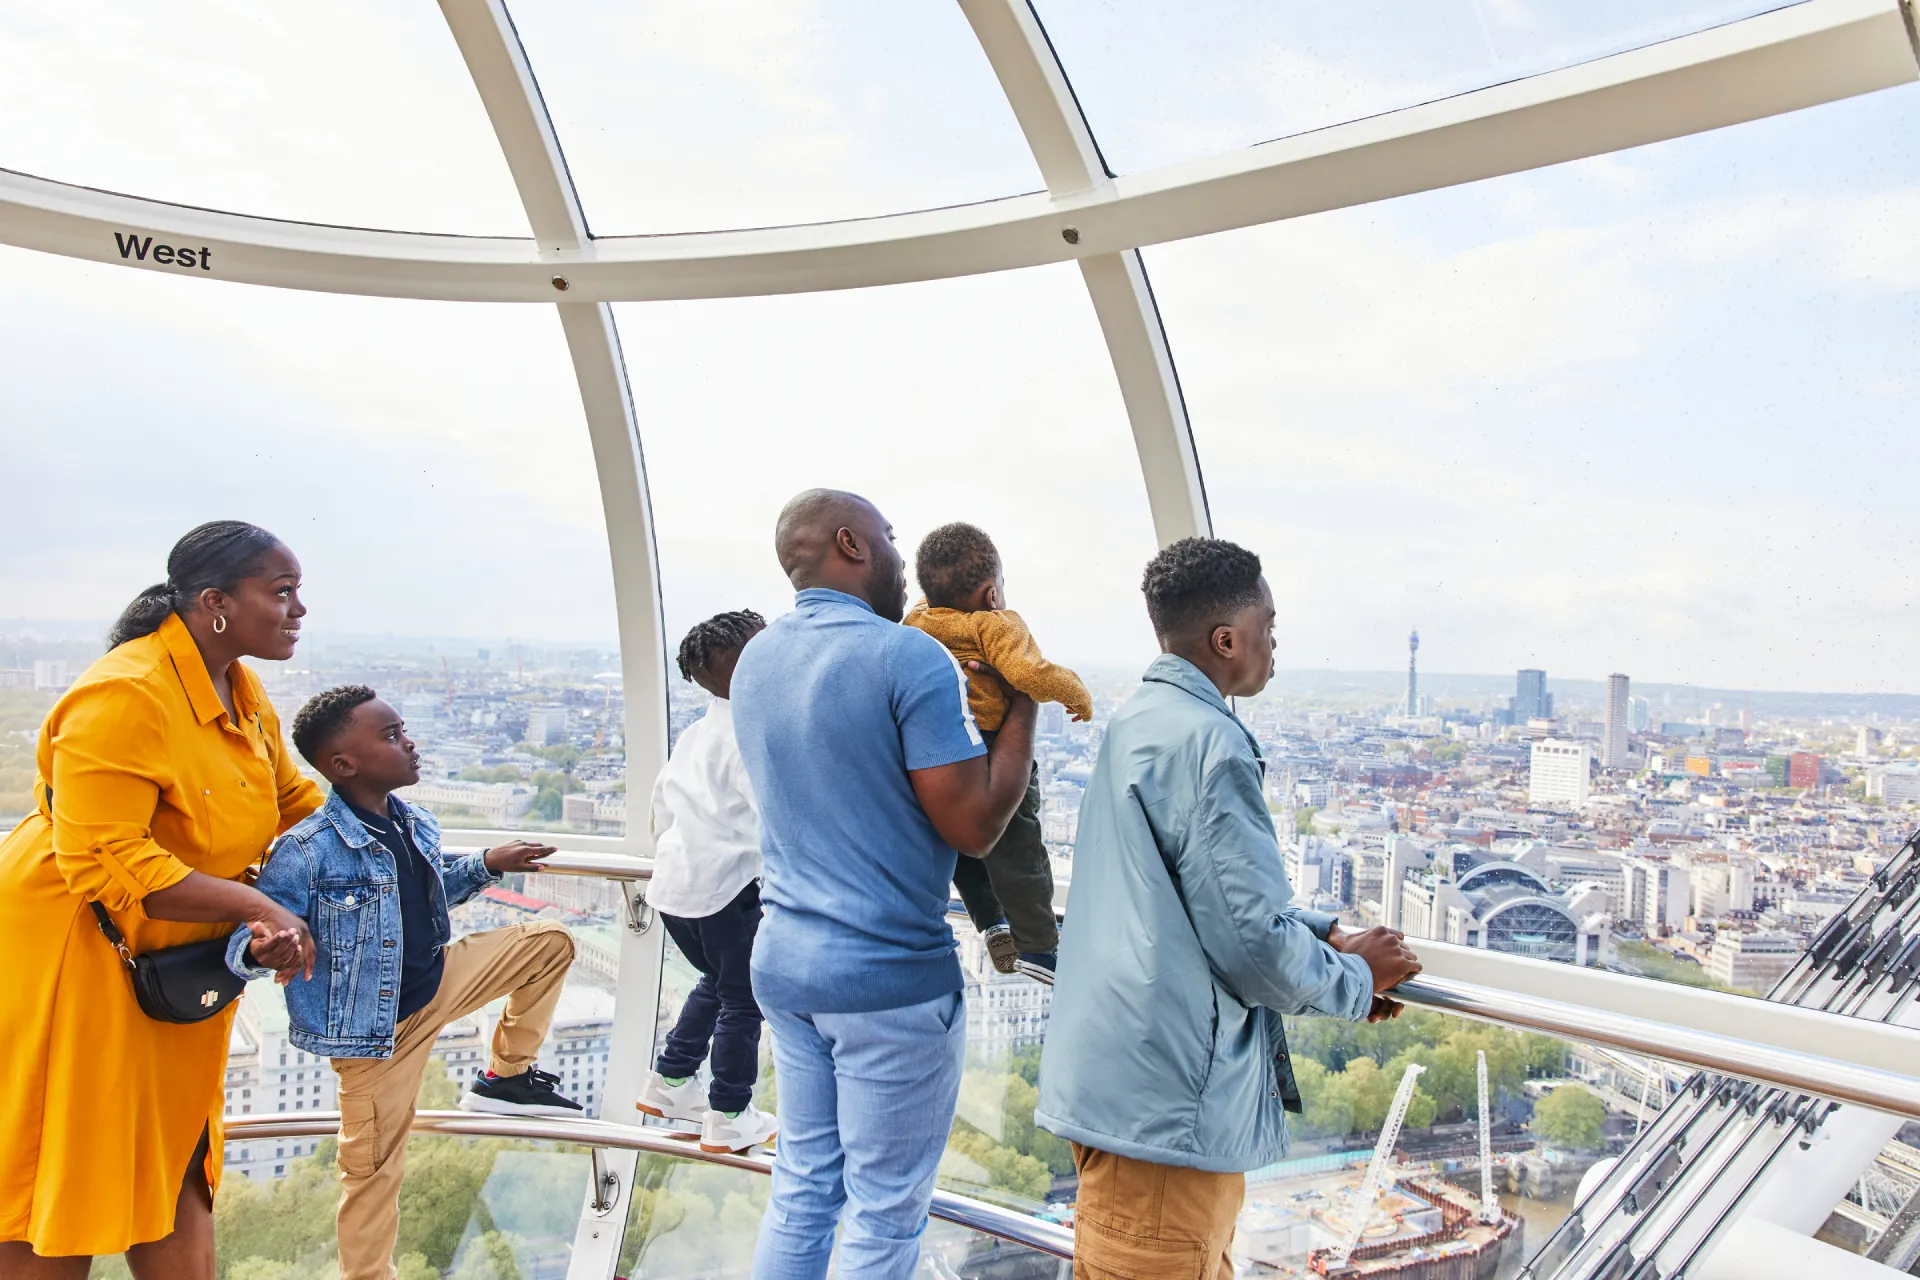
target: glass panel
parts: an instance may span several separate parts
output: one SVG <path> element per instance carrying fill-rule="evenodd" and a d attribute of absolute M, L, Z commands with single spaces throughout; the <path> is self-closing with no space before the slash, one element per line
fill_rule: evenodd
<path fill-rule="evenodd" d="M 699 1275 L 720 1280 L 749 1277 L 760 1218 L 767 1200 L 770 1179 L 764 1174 L 644 1153 L 640 1154 L 616 1275 L 637 1280 Z"/>
<path fill-rule="evenodd" d="M 1920 653 L 1894 581 L 1920 522 L 1898 499 L 1886 466 L 1910 460 L 1908 355 L 1920 336 L 1919 282 L 1902 211 L 1913 201 L 1920 97 L 1893 92 L 1601 159 L 1148 251 L 1193 416 L 1217 531 L 1262 553 L 1282 611 L 1277 680 L 1245 710 L 1268 751 L 1272 804 L 1294 831 L 1294 883 L 1357 922 L 1394 920 L 1410 933 L 1764 993 L 1816 933 L 1852 902 L 1914 829 L 1920 705 L 1905 691 Z M 1802 998 L 1878 1018 L 1886 1007 L 1851 967 L 1845 991 L 1824 980 Z M 1881 908 L 1854 944 L 1865 949 L 1914 906 Z"/>
<path fill-rule="evenodd" d="M 547 876 L 510 876 L 451 912 L 455 938 L 539 920 L 563 922 L 575 944 L 575 956 L 535 1067 L 558 1076 L 557 1092 L 581 1105 L 585 1118 L 599 1118 L 605 1103 L 617 990 L 622 900 L 618 883 L 595 878 L 555 875 Z M 492 1035 L 506 1004 L 504 997 L 449 1025 L 436 1042 L 436 1060 L 443 1065 L 447 1083 L 430 1082 L 421 1105 L 441 1109 L 454 1108 L 476 1075 L 488 1068 Z"/>
<path fill-rule="evenodd" d="M 1139 574 L 1155 545 L 1127 419 L 1079 273 L 1067 265 L 969 279 L 819 295 L 617 306 L 652 482 L 670 647 L 696 622 L 722 610 L 752 607 L 770 618 L 788 609 L 792 595 L 771 553 L 773 521 L 789 497 L 812 484 L 846 488 L 868 495 L 892 521 L 909 564 L 920 537 L 937 525 L 961 518 L 978 523 L 995 539 L 1005 563 L 1010 606 L 1020 611 L 1049 658 L 1072 665 L 1101 693 L 1103 675 L 1129 686 L 1157 650 L 1137 595 Z"/>
<path fill-rule="evenodd" d="M 1468 1274 L 1511 1280 L 1530 1259 L 1541 1277 L 1584 1273 L 1629 1228 L 1635 1257 L 1658 1245 L 1662 1274 L 1671 1274 L 1698 1245 L 1703 1255 L 1717 1245 L 1715 1228 L 1748 1209 L 1773 1222 L 1781 1187 L 1832 1204 L 1852 1181 L 1850 1166 L 1834 1176 L 1831 1163 L 1866 1165 L 1900 1122 L 1857 1109 L 1835 1111 L 1819 1099 L 1708 1077 L 1678 1065 L 1410 1008 L 1395 1022 L 1368 1027 L 1319 1018 L 1289 1019 L 1289 1037 L 1306 1112 L 1294 1122 L 1295 1146 L 1286 1162 L 1251 1173 L 1235 1246 L 1235 1259 L 1258 1274 L 1307 1274 L 1309 1257 L 1350 1238 L 1357 1196 L 1399 1084 L 1410 1065 L 1422 1068 L 1388 1167 L 1387 1191 L 1364 1216 L 1354 1263 L 1385 1275 L 1423 1259 L 1473 1258 Z M 1478 1066 L 1481 1053 L 1487 1062 L 1492 1189 L 1502 1211 L 1498 1222 L 1482 1221 Z M 1640 1210 L 1617 1209 L 1621 1193 L 1678 1135 L 1683 1158 L 1663 1180 L 1672 1190 L 1643 1189 Z M 1587 1235 L 1581 1269 L 1564 1271 L 1573 1237 L 1549 1240 L 1578 1205 Z M 1770 1179 L 1750 1188 L 1747 1177 L 1763 1164 Z M 1799 1140 L 1811 1131 L 1821 1139 L 1812 1156 Z"/>
<path fill-rule="evenodd" d="M 1021 975 L 1003 975 L 993 968 L 981 938 L 963 914 L 952 918 L 966 981 L 967 1053 L 955 1125 L 939 1170 L 941 1187 L 1056 1222 L 1068 1219 L 1075 1177 L 1070 1144 L 1034 1124 L 1041 1047 L 1051 1007 L 1053 988 Z"/>
<path fill-rule="evenodd" d="M 1398 1235 L 1431 1252 L 1457 1251 L 1499 1258 L 1497 1270 L 1474 1273 L 1511 1277 L 1571 1210 L 1583 1172 L 1607 1154 L 1618 1155 L 1692 1074 L 1685 1069 L 1411 1008 L 1394 1022 L 1373 1026 L 1316 1018 L 1289 1019 L 1288 1034 L 1306 1112 L 1293 1120 L 1294 1146 L 1286 1162 L 1249 1174 L 1238 1247 L 1254 1263 L 1273 1268 L 1304 1264 L 1308 1249 L 1324 1249 L 1341 1237 L 1349 1194 L 1366 1170 L 1396 1089 L 1410 1063 L 1424 1068 L 1396 1146 L 1402 1185 L 1392 1212 L 1371 1219 L 1362 1242 L 1385 1247 Z M 1480 1207 L 1477 1056 L 1487 1055 L 1495 1192 L 1506 1218 L 1492 1228 L 1451 1222 L 1463 1205 L 1471 1218 Z M 1414 1240 L 1434 1227 L 1443 1239 Z M 1564 1088 L 1560 1101 L 1541 1105 Z"/>
<path fill-rule="evenodd" d="M 1141 0 L 1037 0 L 1036 6 L 1110 165 L 1118 172 L 1136 171 L 1333 125 L 1592 60 L 1780 7 L 1769 0 L 1626 0 L 1602 5 L 1485 3 L 1479 0 L 1413 5 L 1377 0 L 1330 5 L 1301 0 L 1211 0 L 1172 6 Z"/>
<path fill-rule="evenodd" d="M 555 1143 L 416 1135 L 408 1141 L 406 1175 L 400 1190 L 400 1224 L 395 1259 L 401 1280 L 456 1276 L 466 1280 L 564 1276 L 589 1178 L 589 1159 L 582 1149 Z M 225 1274 L 267 1280 L 322 1280 L 337 1273 L 335 1214 L 339 1200 L 335 1139 L 252 1139 L 229 1144 L 229 1166 L 215 1208 L 216 1246 Z M 121 1259 L 97 1262 L 95 1272 L 118 1279 L 126 1275 Z"/>
<path fill-rule="evenodd" d="M 591 223 L 598 234 L 680 231 L 855 218 L 975 201 L 1039 189 L 1043 184 L 989 65 L 956 5 L 844 0 L 768 4 L 760 0 L 668 0 L 639 9 L 602 0 L 545 0 L 515 6 L 514 13 Z"/>
<path fill-rule="evenodd" d="M 528 235 L 527 224 L 495 137 L 451 35 L 436 9 L 356 0 L 318 6 L 254 6 L 199 0 L 157 8 L 132 0 L 80 0 L 50 6 L 11 6 L 0 18 L 0 118 L 13 122 L 0 144 L 0 165 L 40 176 L 157 199 L 283 219 L 469 234 Z"/>
<path fill-rule="evenodd" d="M 624 801 L 617 647 L 611 579 L 592 457 L 562 331 L 546 309 L 328 296 L 179 279 L 6 249 L 0 259 L 13 304 L 0 313 L 0 370 L 21 428 L 6 435 L 5 471 L 35 478 L 14 496 L 0 583 L 16 621 L 1 625 L 0 683 L 64 685 L 95 656 L 109 621 L 142 586 L 160 578 L 173 539 L 203 519 L 250 517 L 283 535 L 303 561 L 308 614 L 297 658 L 261 671 L 284 724 L 316 690 L 345 682 L 369 683 L 400 709 L 423 756 L 424 784 L 413 794 L 450 824 L 559 825 L 572 813 L 577 829 L 618 829 L 590 800 Z M 0 688 L 9 732 L 36 724 L 52 690 Z M 0 755 L 0 811 L 21 805 L 16 748 Z"/>
<path fill-rule="evenodd" d="M 766 1175 L 643 1153 L 639 1162 L 617 1275 L 637 1280 L 700 1276 L 703 1280 L 749 1280 L 760 1217 L 766 1206 L 769 1184 Z M 916 1276 L 938 1280 L 1067 1280 L 1068 1263 L 1032 1250 L 937 1220 L 929 1223 Z"/>

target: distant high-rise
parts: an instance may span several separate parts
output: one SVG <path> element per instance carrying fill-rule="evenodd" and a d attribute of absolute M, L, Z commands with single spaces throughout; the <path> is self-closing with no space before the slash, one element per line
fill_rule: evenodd
<path fill-rule="evenodd" d="M 1638 697 L 1629 697 L 1629 732 L 1647 732 L 1652 725 L 1651 703 L 1649 699 Z"/>
<path fill-rule="evenodd" d="M 1418 716 L 1421 711 L 1418 694 L 1416 660 L 1419 643 L 1417 628 L 1409 634 L 1409 663 L 1404 714 L 1410 717 Z"/>
<path fill-rule="evenodd" d="M 1512 721 L 1516 724 L 1523 725 L 1529 720 L 1539 718 L 1543 719 L 1552 717 L 1552 699 L 1545 689 L 1546 673 L 1539 669 L 1520 669 L 1516 675 L 1516 691 L 1511 700 Z"/>
<path fill-rule="evenodd" d="M 1601 768 L 1612 770 L 1628 768 L 1630 708 L 1629 676 L 1615 672 L 1609 676 L 1600 757 Z"/>

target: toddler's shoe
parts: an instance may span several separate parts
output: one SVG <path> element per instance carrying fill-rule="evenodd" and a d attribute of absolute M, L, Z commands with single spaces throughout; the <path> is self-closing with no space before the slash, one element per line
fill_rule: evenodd
<path fill-rule="evenodd" d="M 774 1139 L 778 1128 L 776 1116 L 760 1112 L 749 1103 L 743 1110 L 731 1117 L 720 1111 L 710 1109 L 706 1113 L 700 1138 L 701 1150 L 711 1153 L 731 1152 L 737 1154 Z"/>
<path fill-rule="evenodd" d="M 1004 922 L 990 927 L 981 934 L 992 964 L 997 971 L 1004 974 L 1016 973 L 1020 953 L 1009 926 Z"/>
<path fill-rule="evenodd" d="M 707 1090 L 696 1077 L 689 1077 L 678 1085 L 671 1085 L 656 1071 L 650 1069 L 636 1105 L 639 1111 L 668 1121 L 700 1125 L 707 1113 Z M 674 1136 L 691 1138 L 693 1133 L 681 1133 Z"/>
<path fill-rule="evenodd" d="M 484 1072 L 478 1074 L 459 1104 L 462 1111 L 504 1114 L 554 1116 L 580 1118 L 584 1113 L 581 1105 L 559 1094 L 556 1087 L 560 1080 L 559 1075 L 531 1068 L 514 1076 L 491 1076 Z"/>

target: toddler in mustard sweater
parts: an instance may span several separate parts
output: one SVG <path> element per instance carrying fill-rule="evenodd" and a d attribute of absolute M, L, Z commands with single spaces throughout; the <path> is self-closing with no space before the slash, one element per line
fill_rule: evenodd
<path fill-rule="evenodd" d="M 1004 572 L 997 549 L 985 532 L 970 524 L 952 522 L 931 532 L 916 552 L 915 572 L 925 596 L 903 620 L 937 638 L 960 662 L 977 661 L 993 668 L 1014 688 L 1040 702 L 1060 702 L 1077 722 L 1092 716 L 1091 694 L 1075 672 L 1046 660 L 1021 617 L 1005 607 Z M 953 881 L 998 971 L 1015 973 L 1021 961 L 1052 971 L 1058 939 L 1052 904 L 1054 886 L 1050 861 L 1041 830 L 1037 764 L 1026 794 L 1002 838 L 984 859 L 960 858 Z M 1007 709 L 1004 692 L 990 676 L 969 673 L 968 701 L 978 727 L 989 737 L 1002 725 Z"/>

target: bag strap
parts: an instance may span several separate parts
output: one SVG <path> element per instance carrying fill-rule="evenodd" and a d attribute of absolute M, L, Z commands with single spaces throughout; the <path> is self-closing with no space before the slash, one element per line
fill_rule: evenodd
<path fill-rule="evenodd" d="M 130 970 L 136 969 L 134 958 L 121 932 L 113 922 L 109 914 L 99 902 L 94 901 L 89 904 L 101 932 L 115 948 L 126 967 Z"/>

